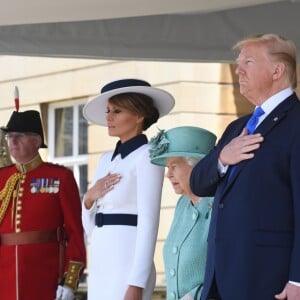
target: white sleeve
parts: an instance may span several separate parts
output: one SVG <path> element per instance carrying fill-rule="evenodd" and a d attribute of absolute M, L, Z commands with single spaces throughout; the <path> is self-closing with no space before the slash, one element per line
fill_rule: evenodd
<path fill-rule="evenodd" d="M 299 282 L 289 281 L 289 283 L 290 283 L 299 287 L 300 287 L 300 283 Z"/>
<path fill-rule="evenodd" d="M 224 166 L 220 160 L 218 160 L 218 171 L 221 177 L 223 177 L 226 173 L 229 167 L 228 165 Z"/>
<path fill-rule="evenodd" d="M 82 205 L 82 222 L 85 233 L 89 236 L 90 236 L 95 226 L 95 216 L 97 211 L 95 202 L 93 205 L 90 209 L 87 209 L 84 204 L 84 200 L 83 198 Z"/>
<path fill-rule="evenodd" d="M 92 207 L 89 209 L 86 208 L 84 204 L 84 199 L 83 197 L 82 206 L 82 222 L 85 233 L 89 236 L 90 236 L 95 226 L 95 216 L 97 212 L 97 207 L 95 202 Z M 105 158 L 106 154 L 102 155 L 104 156 L 101 156 L 98 162 L 96 170 L 91 186 L 93 186 L 97 180 L 101 177 L 102 177 L 101 172 L 102 165 L 103 161 Z"/>

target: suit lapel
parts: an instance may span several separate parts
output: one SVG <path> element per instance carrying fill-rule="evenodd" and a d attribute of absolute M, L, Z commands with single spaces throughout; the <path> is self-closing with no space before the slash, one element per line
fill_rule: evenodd
<path fill-rule="evenodd" d="M 296 95 L 297 94 L 293 94 L 277 106 L 256 129 L 253 133 L 261 133 L 264 137 L 277 125 L 286 117 L 288 113 L 293 107 L 296 103 L 296 101 L 299 101 Z M 223 189 L 224 194 L 233 183 L 236 179 L 241 171 L 246 165 L 248 162 L 248 160 L 244 160 L 237 165 L 233 174 L 229 181 L 225 185 Z M 238 128 L 240 133 L 245 126 L 247 121 L 251 115 L 247 119 L 240 124 L 241 128 Z"/>
<path fill-rule="evenodd" d="M 256 128 L 255 133 L 258 132 L 262 134 L 264 136 L 266 136 L 270 130 L 271 130 L 284 119 L 295 104 L 298 100 L 296 95 L 294 94 L 293 94 L 277 106 L 267 117 L 260 125 Z"/>

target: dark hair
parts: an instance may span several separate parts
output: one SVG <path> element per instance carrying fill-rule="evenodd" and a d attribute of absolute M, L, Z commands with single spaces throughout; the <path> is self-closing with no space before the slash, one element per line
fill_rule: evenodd
<path fill-rule="evenodd" d="M 136 113 L 144 117 L 143 124 L 143 130 L 148 129 L 152 124 L 156 123 L 159 117 L 159 113 L 157 109 L 154 105 L 152 98 L 146 95 L 138 93 L 123 93 L 111 97 L 109 100 L 109 103 L 125 108 L 134 113 Z"/>

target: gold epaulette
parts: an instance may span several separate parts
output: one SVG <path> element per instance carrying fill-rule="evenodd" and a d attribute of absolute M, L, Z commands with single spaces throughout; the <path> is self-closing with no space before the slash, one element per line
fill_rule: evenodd
<path fill-rule="evenodd" d="M 77 290 L 78 285 L 80 277 L 81 271 L 84 265 L 82 262 L 72 261 L 70 261 L 69 264 L 65 279 L 64 284 L 65 285 L 71 288 L 75 291 Z"/>
<path fill-rule="evenodd" d="M 23 175 L 19 173 L 14 173 L 16 174 L 11 175 L 6 182 L 5 186 L 0 192 L 0 223 L 1 223 L 5 215 L 11 199 L 15 197 L 14 193 L 17 183 L 22 179 Z"/>

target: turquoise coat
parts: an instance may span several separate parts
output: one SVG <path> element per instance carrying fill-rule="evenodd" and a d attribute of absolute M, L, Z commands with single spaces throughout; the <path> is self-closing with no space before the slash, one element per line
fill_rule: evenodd
<path fill-rule="evenodd" d="M 213 198 L 209 197 L 203 198 L 194 206 L 188 197 L 181 196 L 178 201 L 176 207 L 173 221 L 164 246 L 163 253 L 165 269 L 167 290 L 167 300 L 179 299 L 188 293 L 195 299 L 200 299 L 205 269 L 207 246 L 207 238 L 210 220 Z"/>

